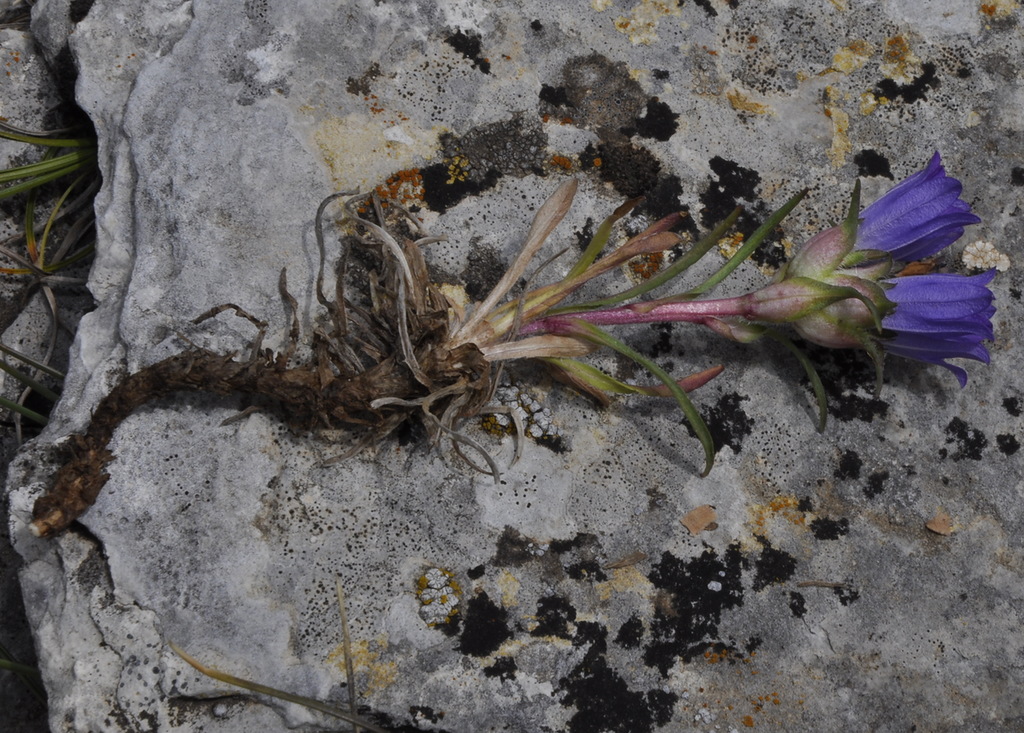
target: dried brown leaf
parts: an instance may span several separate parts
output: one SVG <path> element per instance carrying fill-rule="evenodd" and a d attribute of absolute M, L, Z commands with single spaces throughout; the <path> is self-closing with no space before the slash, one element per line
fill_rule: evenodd
<path fill-rule="evenodd" d="M 710 505 L 701 505 L 688 512 L 680 521 L 692 535 L 696 535 L 702 531 L 717 528 L 717 514 L 714 507 Z"/>

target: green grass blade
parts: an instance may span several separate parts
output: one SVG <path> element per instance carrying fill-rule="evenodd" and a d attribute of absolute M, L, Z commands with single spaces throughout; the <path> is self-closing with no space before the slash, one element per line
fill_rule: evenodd
<path fill-rule="evenodd" d="M 87 148 L 96 146 L 96 140 L 94 137 L 70 138 L 53 138 L 19 133 L 0 127 L 0 138 L 3 138 L 19 142 L 46 147 L 69 148 Z"/>
<path fill-rule="evenodd" d="M 787 348 L 797 359 L 803 367 L 812 387 L 817 402 L 818 412 L 817 431 L 822 432 L 826 426 L 827 418 L 827 399 L 821 379 L 811 361 L 801 349 L 786 336 L 773 329 L 766 329 L 765 334 Z"/>
<path fill-rule="evenodd" d="M 0 407 L 6 407 L 22 415 L 28 419 L 42 426 L 47 426 L 48 420 L 46 417 L 16 402 L 0 396 Z"/>
<path fill-rule="evenodd" d="M 609 297 L 552 310 L 549 315 L 555 315 L 610 307 L 645 294 L 673 279 L 700 260 L 736 222 L 742 210 L 737 208 L 683 256 L 663 271 L 630 289 Z"/>
<path fill-rule="evenodd" d="M 564 279 L 567 281 L 579 276 L 594 262 L 609 240 L 614 224 L 635 208 L 642 201 L 641 197 L 627 201 L 621 205 L 608 217 L 602 223 L 578 261 Z"/>
<path fill-rule="evenodd" d="M 376 733 L 390 733 L 361 717 L 325 704 L 317 700 L 296 695 L 227 674 L 206 666 L 193 658 L 172 642 L 167 642 L 171 649 L 189 664 L 203 674 L 223 682 L 255 692 L 298 704 L 358 725 Z"/>
<path fill-rule="evenodd" d="M 18 369 L 4 360 L 0 358 L 0 370 L 4 371 L 26 386 L 52 402 L 56 402 L 59 398 L 59 394 Z"/>
<path fill-rule="evenodd" d="M 96 160 L 96 149 L 85 149 L 83 150 L 75 150 L 64 154 L 46 158 L 35 163 L 14 167 L 0 171 L 0 184 L 28 178 L 36 178 L 50 174 L 56 171 L 61 171 L 60 175 L 78 170 Z"/>
<path fill-rule="evenodd" d="M 0 669 L 4 669 L 12 672 L 18 675 L 36 698 L 45 704 L 46 700 L 45 689 L 41 682 L 41 672 L 36 668 L 16 662 L 8 650 L 0 643 Z"/>
<path fill-rule="evenodd" d="M 715 287 L 733 272 L 736 268 L 750 256 L 766 237 L 800 202 L 808 194 L 808 189 L 804 189 L 795 195 L 779 209 L 753 233 L 736 253 L 715 273 L 701 284 L 685 293 L 680 298 L 691 299 L 708 291 Z"/>
<path fill-rule="evenodd" d="M 713 439 L 707 426 L 685 392 L 668 373 L 651 360 L 596 326 L 579 319 L 572 319 L 574 334 L 587 339 L 596 344 L 610 348 L 643 366 L 661 381 L 675 398 L 704 449 L 705 457 L 705 467 L 701 476 L 707 476 L 714 464 L 715 451 Z"/>
<path fill-rule="evenodd" d="M 15 358 L 32 367 L 59 379 L 63 380 L 65 376 L 62 372 L 50 366 L 36 360 L 12 348 L 0 343 L 0 352 Z"/>

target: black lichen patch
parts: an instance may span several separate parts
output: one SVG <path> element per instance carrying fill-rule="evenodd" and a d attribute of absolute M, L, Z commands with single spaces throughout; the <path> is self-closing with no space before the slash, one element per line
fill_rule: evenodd
<path fill-rule="evenodd" d="M 348 77 L 346 85 L 346 91 L 350 94 L 361 97 L 372 94 L 372 82 L 381 76 L 381 71 L 379 63 L 373 61 L 365 72 L 358 77 Z"/>
<path fill-rule="evenodd" d="M 559 455 L 564 454 L 568 451 L 569 445 L 565 438 L 561 435 L 555 434 L 550 435 L 545 434 L 533 440 L 539 445 L 546 448 L 552 452 Z"/>
<path fill-rule="evenodd" d="M 495 567 L 520 567 L 535 558 L 531 548 L 532 542 L 517 530 L 511 527 L 506 527 L 497 542 L 497 550 L 491 562 Z"/>
<path fill-rule="evenodd" d="M 589 643 L 590 647 L 579 664 L 566 676 L 559 681 L 559 690 L 565 693 L 562 702 L 565 707 L 576 707 L 576 712 L 568 722 L 566 730 L 570 733 L 652 733 L 656 726 L 664 725 L 671 721 L 673 709 L 679 697 L 673 693 L 655 689 L 646 693 L 632 690 L 623 678 L 609 666 L 606 657 L 606 631 Z"/>
<path fill-rule="evenodd" d="M 999 450 L 1006 456 L 1011 456 L 1018 452 L 1020 448 L 1020 443 L 1014 435 L 1010 434 L 999 434 L 996 438 L 996 443 Z"/>
<path fill-rule="evenodd" d="M 1011 184 L 1015 186 L 1024 186 L 1024 167 L 1014 167 L 1011 171 Z"/>
<path fill-rule="evenodd" d="M 715 176 L 715 180 L 710 181 L 708 187 L 699 197 L 702 205 L 701 220 L 704 226 L 710 228 L 727 217 L 737 205 L 744 203 L 748 204 L 757 200 L 756 190 L 762 180 L 759 173 L 719 156 L 715 156 L 708 162 Z M 750 232 L 756 227 L 750 227 Z"/>
<path fill-rule="evenodd" d="M 660 141 L 668 141 L 677 130 L 679 114 L 672 111 L 668 104 L 661 102 L 657 97 L 653 97 L 646 102 L 646 114 L 636 120 L 636 133 L 642 137 L 654 139 Z"/>
<path fill-rule="evenodd" d="M 499 255 L 491 247 L 484 247 L 474 246 L 469 253 L 467 259 L 467 266 L 461 276 L 467 293 L 474 302 L 481 302 L 498 282 L 505 270 L 506 266 Z"/>
<path fill-rule="evenodd" d="M 435 712 L 432 708 L 425 706 L 410 706 L 409 712 L 414 721 L 418 721 L 428 722 L 435 725 L 444 717 L 444 712 Z"/>
<path fill-rule="evenodd" d="M 946 444 L 955 444 L 955 449 L 952 453 L 946 448 L 940 449 L 940 455 L 944 458 L 949 457 L 958 462 L 964 459 L 981 460 L 983 452 L 989 441 L 979 429 L 971 427 L 959 417 L 954 417 L 945 429 L 946 437 Z"/>
<path fill-rule="evenodd" d="M 669 322 L 651 324 L 650 328 L 655 337 L 654 341 L 646 350 L 647 355 L 656 359 L 673 352 L 673 343 L 672 334 L 676 324 Z"/>
<path fill-rule="evenodd" d="M 486 74 L 490 74 L 490 61 L 482 56 L 482 50 L 481 35 L 473 33 L 467 33 L 460 30 L 444 39 L 446 43 L 472 62 L 473 67 L 478 69 Z"/>
<path fill-rule="evenodd" d="M 1022 412 L 1022 406 L 1020 398 L 1016 397 L 1011 397 L 1007 398 L 1004 398 L 1002 402 L 1003 407 L 1006 412 L 1012 416 L 1017 417 L 1021 416 Z"/>
<path fill-rule="evenodd" d="M 789 594 L 789 607 L 793 616 L 797 618 L 803 618 L 807 611 L 805 597 L 800 593 L 792 590 Z"/>
<path fill-rule="evenodd" d="M 637 615 L 633 615 L 621 626 L 615 639 L 615 643 L 624 648 L 631 649 L 638 647 L 642 641 L 644 630 L 644 626 L 642 621 Z"/>
<path fill-rule="evenodd" d="M 423 184 L 423 199 L 428 208 L 438 213 L 443 213 L 467 197 L 479 194 L 495 186 L 501 177 L 500 172 L 494 169 L 486 171 L 481 180 L 459 180 L 451 176 L 449 164 L 437 163 L 421 168 Z"/>
<path fill-rule="evenodd" d="M 585 580 L 593 582 L 602 582 L 607 580 L 607 576 L 596 559 L 592 559 L 569 564 L 566 568 L 566 572 L 569 577 L 575 580 Z"/>
<path fill-rule="evenodd" d="M 483 669 L 485 676 L 491 678 L 497 677 L 503 681 L 515 680 L 518 667 L 514 658 L 506 656 L 498 657 L 493 664 Z"/>
<path fill-rule="evenodd" d="M 716 447 L 728 446 L 733 450 L 734 454 L 738 454 L 742 446 L 743 439 L 751 434 L 754 422 L 741 407 L 741 403 L 749 398 L 736 393 L 723 394 L 716 402 L 715 405 L 707 409 L 703 417 L 711 434 Z"/>
<path fill-rule="evenodd" d="M 845 450 L 840 457 L 838 465 L 834 473 L 835 478 L 840 480 L 847 479 L 858 479 L 861 474 L 861 470 L 863 466 L 863 461 L 857 452 L 852 450 Z"/>
<path fill-rule="evenodd" d="M 885 488 L 885 484 L 890 475 L 888 471 L 882 470 L 883 471 L 874 472 L 868 476 L 867 482 L 863 492 L 866 498 L 873 498 L 884 492 Z"/>
<path fill-rule="evenodd" d="M 530 23 L 530 27 L 534 32 L 538 33 L 542 31 L 544 27 L 541 21 L 537 19 L 535 19 Z"/>
<path fill-rule="evenodd" d="M 503 643 L 512 637 L 513 633 L 509 627 L 506 610 L 492 602 L 486 593 L 481 593 L 467 601 L 463 618 L 463 630 L 459 641 L 458 650 L 463 654 L 479 657 L 485 657 L 497 651 Z"/>
<path fill-rule="evenodd" d="M 764 538 L 756 537 L 762 545 L 762 550 L 754 563 L 755 569 L 755 576 L 752 583 L 752 590 L 759 591 L 773 584 L 783 583 L 791 578 L 796 569 L 797 561 L 792 555 L 774 547 Z"/>
<path fill-rule="evenodd" d="M 860 595 L 858 591 L 847 586 L 841 586 L 832 589 L 842 606 L 848 606 L 859 599 Z"/>
<path fill-rule="evenodd" d="M 537 626 L 530 632 L 532 636 L 553 636 L 569 640 L 573 638 L 574 632 L 569 626 L 576 621 L 576 610 L 564 597 L 553 595 L 539 598 L 536 612 Z"/>
<path fill-rule="evenodd" d="M 611 184 L 619 194 L 628 199 L 645 195 L 657 186 L 662 163 L 646 148 L 626 142 L 600 143 L 595 150 L 589 148 L 583 152 L 584 160 L 589 160 L 602 180 Z"/>
<path fill-rule="evenodd" d="M 908 103 L 912 103 L 921 100 L 926 100 L 929 91 L 938 87 L 940 82 L 936 74 L 936 65 L 931 62 L 927 62 L 922 65 L 922 74 L 907 84 L 900 84 L 891 79 L 884 79 L 877 84 L 874 91 L 877 96 L 883 96 L 891 100 L 899 98 Z"/>
<path fill-rule="evenodd" d="M 564 97 L 558 95 L 559 103 L 554 105 L 547 100 L 542 100 L 539 110 L 540 114 L 571 120 L 577 127 L 593 130 L 603 140 L 624 140 L 622 129 L 632 126 L 645 107 L 647 96 L 639 83 L 630 76 L 630 70 L 624 62 L 613 62 L 599 54 L 570 58 L 563 67 L 560 80 L 551 87 L 563 89 Z"/>
<path fill-rule="evenodd" d="M 680 212 L 687 214 L 676 231 L 687 232 L 696 237 L 698 232 L 696 224 L 689 215 L 689 207 L 680 205 L 680 198 L 682 194 L 682 183 L 678 176 L 672 174 L 660 173 L 653 187 L 644 193 L 644 201 L 636 210 L 636 214 L 645 214 L 655 221 L 673 213 Z"/>
<path fill-rule="evenodd" d="M 754 232 L 769 215 L 768 208 L 756 193 L 762 179 L 758 172 L 721 157 L 715 156 L 709 161 L 714 177 L 699 198 L 702 208 L 700 215 L 702 225 L 707 228 L 715 226 L 729 215 L 739 204 L 745 208 L 736 223 L 736 230 L 747 236 Z M 781 229 L 768 234 L 751 258 L 758 266 L 778 268 L 786 261 L 786 255 L 781 243 Z"/>
<path fill-rule="evenodd" d="M 718 628 L 722 612 L 743 605 L 741 573 L 746 564 L 736 543 L 727 548 L 722 558 L 713 548 L 707 548 L 700 556 L 686 560 L 665 552 L 648 576 L 654 586 L 664 592 L 655 606 L 654 616 L 649 629 L 650 641 L 644 649 L 644 660 L 647 665 L 658 668 L 663 676 L 675 665 L 677 660 L 690 661 L 718 642 Z"/>
<path fill-rule="evenodd" d="M 856 420 L 870 424 L 876 417 L 886 417 L 889 407 L 887 403 L 872 395 L 866 396 L 856 393 L 871 388 L 875 380 L 874 369 L 867 357 L 842 349 L 829 349 L 811 344 L 803 343 L 802 348 L 817 368 L 822 380 L 827 398 L 829 415 L 844 422 Z M 803 383 L 808 383 L 805 377 Z"/>
<path fill-rule="evenodd" d="M 808 513 L 813 511 L 813 503 L 809 495 L 804 497 L 800 498 L 797 504 L 797 511 Z"/>
<path fill-rule="evenodd" d="M 572 103 L 564 86 L 551 86 L 547 84 L 542 84 L 539 96 L 540 101 L 555 107 L 569 108 L 573 106 Z"/>
<path fill-rule="evenodd" d="M 711 0 L 695 0 L 695 4 L 702 9 L 703 9 L 709 18 L 713 18 L 717 17 L 718 13 L 714 7 Z"/>
<path fill-rule="evenodd" d="M 876 150 L 870 149 L 864 149 L 855 155 L 853 160 L 858 167 L 858 175 L 865 177 L 884 177 L 894 180 L 888 159 Z"/>
<path fill-rule="evenodd" d="M 812 533 L 817 540 L 836 540 L 849 533 L 849 520 L 846 518 L 841 518 L 837 520 L 826 518 L 816 518 L 810 522 L 809 526 Z"/>
<path fill-rule="evenodd" d="M 466 574 L 469 579 L 474 580 L 481 578 L 485 573 L 485 565 L 481 564 L 467 570 Z"/>

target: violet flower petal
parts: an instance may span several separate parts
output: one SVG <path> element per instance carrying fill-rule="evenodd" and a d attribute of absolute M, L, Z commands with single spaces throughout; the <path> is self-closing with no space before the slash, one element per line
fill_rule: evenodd
<path fill-rule="evenodd" d="M 964 226 L 980 222 L 979 218 L 972 213 L 968 204 L 959 198 L 963 186 L 958 180 L 947 175 L 937 151 L 926 168 L 908 177 L 862 211 L 856 246 L 860 249 L 876 249 L 889 252 L 895 260 L 910 261 L 930 256 L 957 240 L 964 233 Z"/>
<path fill-rule="evenodd" d="M 887 282 L 891 287 L 885 294 L 896 306 L 895 310 L 883 319 L 882 326 L 892 334 L 882 340 L 882 346 L 889 353 L 945 367 L 955 374 L 962 387 L 967 384 L 966 370 L 945 361 L 950 358 L 967 358 L 989 363 L 989 353 L 982 343 L 994 337 L 991 318 L 994 314 L 993 295 L 988 286 L 996 274 L 994 269 L 980 275 L 970 276 L 942 273 L 896 278 Z"/>

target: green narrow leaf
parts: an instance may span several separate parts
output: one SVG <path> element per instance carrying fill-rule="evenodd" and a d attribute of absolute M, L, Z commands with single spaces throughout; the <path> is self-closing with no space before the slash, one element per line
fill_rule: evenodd
<path fill-rule="evenodd" d="M 19 133 L 0 127 L 0 138 L 5 138 L 11 140 L 39 146 L 65 148 L 96 148 L 96 139 L 92 137 L 74 138 L 54 138 L 32 135 L 28 135 Z"/>
<path fill-rule="evenodd" d="M 678 299 L 692 299 L 710 290 L 719 284 L 750 256 L 767 236 L 800 202 L 808 194 L 809 189 L 804 189 L 796 194 L 779 209 L 775 212 L 748 238 L 737 252 L 715 273 L 701 284 L 681 295 Z"/>
<path fill-rule="evenodd" d="M 633 210 L 638 204 L 642 202 L 644 198 L 634 198 L 623 203 L 608 217 L 601 224 L 578 261 L 563 280 L 568 281 L 582 274 L 596 259 L 608 242 L 614 224 Z"/>
<path fill-rule="evenodd" d="M 59 400 L 59 394 L 39 382 L 30 376 L 22 372 L 4 360 L 0 358 L 0 370 L 4 371 L 26 386 L 35 391 L 45 398 L 52 402 Z"/>
<path fill-rule="evenodd" d="M 63 380 L 65 376 L 62 372 L 50 366 L 36 360 L 12 348 L 0 343 L 0 353 L 4 353 L 17 359 L 34 368 L 44 372 L 56 378 Z"/>
<path fill-rule="evenodd" d="M 859 225 L 860 203 L 860 182 L 859 178 L 855 183 L 851 198 L 847 216 L 842 225 L 843 234 L 847 243 L 851 246 L 855 243 L 857 232 Z"/>
<path fill-rule="evenodd" d="M 701 476 L 707 476 L 713 466 L 715 454 L 713 439 L 707 426 L 685 392 L 668 373 L 651 360 L 596 326 L 579 319 L 570 319 L 576 334 L 596 344 L 610 348 L 643 366 L 661 381 L 675 398 L 702 445 L 705 453 L 705 467 Z"/>
<path fill-rule="evenodd" d="M 190 656 L 174 643 L 167 641 L 170 648 L 190 665 L 203 674 L 219 681 L 259 693 L 304 706 L 360 726 L 376 733 L 389 733 L 386 730 L 361 717 L 325 704 L 317 700 L 296 695 L 234 676 L 206 666 Z"/>
<path fill-rule="evenodd" d="M 95 161 L 96 157 L 96 150 L 74 150 L 65 154 L 46 158 L 35 163 L 14 167 L 0 171 L 0 184 L 28 178 L 41 179 L 45 175 L 47 181 L 64 174 L 78 170 Z M 11 189 L 3 189 L 5 193 Z M 58 172 L 56 177 L 53 173 Z"/>
<path fill-rule="evenodd" d="M 41 681 L 41 674 L 38 669 L 15 661 L 7 648 L 0 644 L 0 668 L 16 673 L 37 699 L 44 703 L 46 702 L 46 693 Z"/>
<path fill-rule="evenodd" d="M 645 294 L 670 281 L 700 260 L 721 238 L 735 223 L 743 209 L 737 207 L 731 214 L 704 237 L 685 254 L 664 270 L 644 282 L 618 294 L 588 302 L 551 310 L 548 315 L 557 315 L 610 307 Z"/>
<path fill-rule="evenodd" d="M 827 420 L 827 399 L 821 379 L 811 361 L 801 349 L 786 336 L 774 329 L 766 329 L 765 334 L 787 348 L 797 359 L 803 367 L 812 387 L 818 407 L 818 418 L 816 427 L 819 432 L 824 431 Z"/>
<path fill-rule="evenodd" d="M 47 426 L 48 420 L 46 417 L 16 402 L 0 396 L 0 406 L 5 407 L 19 413 L 25 417 L 42 426 Z"/>

